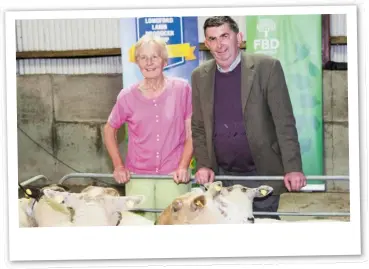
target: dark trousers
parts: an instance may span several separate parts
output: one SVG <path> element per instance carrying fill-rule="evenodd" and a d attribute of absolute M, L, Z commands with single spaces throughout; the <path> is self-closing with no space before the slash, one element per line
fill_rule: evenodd
<path fill-rule="evenodd" d="M 253 212 L 277 212 L 279 207 L 280 195 L 268 195 L 267 197 L 261 198 L 254 198 L 253 207 Z M 224 187 L 233 186 L 231 185 L 239 184 L 248 187 L 255 188 L 260 186 L 260 182 L 256 182 L 251 180 L 221 180 Z M 258 174 L 254 171 L 243 173 L 230 172 L 223 169 L 219 166 L 219 175 L 240 176 L 255 176 Z M 277 215 L 273 216 L 269 215 L 254 215 L 255 218 L 271 218 L 280 220 L 280 217 Z"/>

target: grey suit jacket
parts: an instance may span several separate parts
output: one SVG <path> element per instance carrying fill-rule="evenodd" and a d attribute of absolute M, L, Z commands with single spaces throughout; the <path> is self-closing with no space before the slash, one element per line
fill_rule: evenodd
<path fill-rule="evenodd" d="M 244 120 L 248 139 L 258 175 L 269 176 L 281 176 L 289 172 L 302 172 L 302 163 L 297 131 L 291 103 L 282 67 L 279 60 L 260 54 L 250 54 L 242 52 L 241 62 L 242 68 L 241 94 L 240 98 L 244 109 Z M 217 175 L 218 171 L 213 142 L 213 98 L 216 64 L 214 58 L 198 67 L 192 72 L 192 101 L 193 105 L 192 126 L 194 153 L 198 168 L 205 167 L 211 168 Z M 274 188 L 273 194 L 280 194 L 287 191 L 283 181 L 260 181 L 260 184 L 267 184 Z"/>

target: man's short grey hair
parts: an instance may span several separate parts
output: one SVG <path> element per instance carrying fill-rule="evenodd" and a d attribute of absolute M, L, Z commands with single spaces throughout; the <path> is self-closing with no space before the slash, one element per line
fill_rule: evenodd
<path fill-rule="evenodd" d="M 239 33 L 239 28 L 237 23 L 229 16 L 214 16 L 206 19 L 206 20 L 204 23 L 203 28 L 205 36 L 206 36 L 206 29 L 212 27 L 217 27 L 222 26 L 222 25 L 227 23 L 232 31 L 236 33 L 236 34 Z"/>
<path fill-rule="evenodd" d="M 153 33 L 147 33 L 141 37 L 135 45 L 135 60 L 137 64 L 137 59 L 139 55 L 140 48 L 145 45 L 148 44 L 153 44 L 158 46 L 159 48 L 159 56 L 164 62 L 168 61 L 168 56 L 167 45 L 164 39 L 157 35 L 151 34 Z"/>

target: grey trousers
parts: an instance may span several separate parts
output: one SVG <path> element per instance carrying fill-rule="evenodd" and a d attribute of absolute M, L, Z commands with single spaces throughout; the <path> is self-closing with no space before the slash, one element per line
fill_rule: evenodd
<path fill-rule="evenodd" d="M 253 207 L 253 212 L 277 212 L 279 207 L 280 195 L 269 195 L 264 198 L 254 198 Z M 225 187 L 237 184 L 253 188 L 262 185 L 258 182 L 247 180 L 221 180 L 223 185 Z M 246 172 L 248 173 L 242 173 L 230 172 L 223 169 L 219 166 L 219 175 L 242 176 L 255 176 L 257 175 L 256 171 Z M 254 218 L 271 218 L 280 220 L 280 217 L 278 215 L 274 216 L 266 215 L 255 215 Z"/>

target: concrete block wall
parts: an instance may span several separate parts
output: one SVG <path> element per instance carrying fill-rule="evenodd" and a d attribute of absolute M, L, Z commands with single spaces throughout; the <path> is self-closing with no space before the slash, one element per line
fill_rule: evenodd
<path fill-rule="evenodd" d="M 112 167 L 103 143 L 103 127 L 108 117 L 117 95 L 122 87 L 122 75 L 78 75 L 74 76 L 64 75 L 28 75 L 17 77 L 18 113 L 18 124 L 22 131 L 18 129 L 18 140 L 19 178 L 20 182 L 39 174 L 43 174 L 56 183 L 64 175 L 75 172 L 111 173 Z M 78 179 L 78 183 L 85 183 L 85 181 Z M 53 158 L 52 155 L 56 156 L 61 162 Z M 35 142 L 41 145 L 44 149 L 40 148 Z"/>
<path fill-rule="evenodd" d="M 348 118 L 348 94 L 347 71 L 324 71 L 323 77 L 324 111 L 324 124 L 325 164 L 325 173 L 328 175 L 349 175 L 349 161 Z M 340 190 L 349 190 L 349 182 L 343 181 L 341 182 L 337 181 L 335 182 L 329 182 L 328 188 Z M 360 179 L 351 179 L 355 181 Z"/>
<path fill-rule="evenodd" d="M 117 95 L 122 87 L 122 74 L 110 75 L 23 75 L 17 77 L 18 113 L 18 135 L 19 181 L 21 182 L 42 173 L 54 182 L 58 181 L 61 177 L 76 170 L 80 172 L 103 173 L 112 173 L 111 161 L 103 144 L 103 127 L 115 102 Z M 325 169 L 327 175 L 345 175 L 349 173 L 348 150 L 348 122 L 347 71 L 324 71 L 323 76 L 324 108 L 324 119 Z M 345 182 L 328 184 L 329 189 L 347 190 L 349 184 Z M 67 182 L 69 183 L 85 184 L 91 181 L 88 179 L 74 179 Z M 65 164 L 53 158 L 50 154 L 54 155 Z M 122 142 L 120 151 L 124 152 L 124 147 Z M 118 138 L 123 141 L 122 131 Z M 35 142 L 41 145 L 45 150 L 41 149 Z"/>

